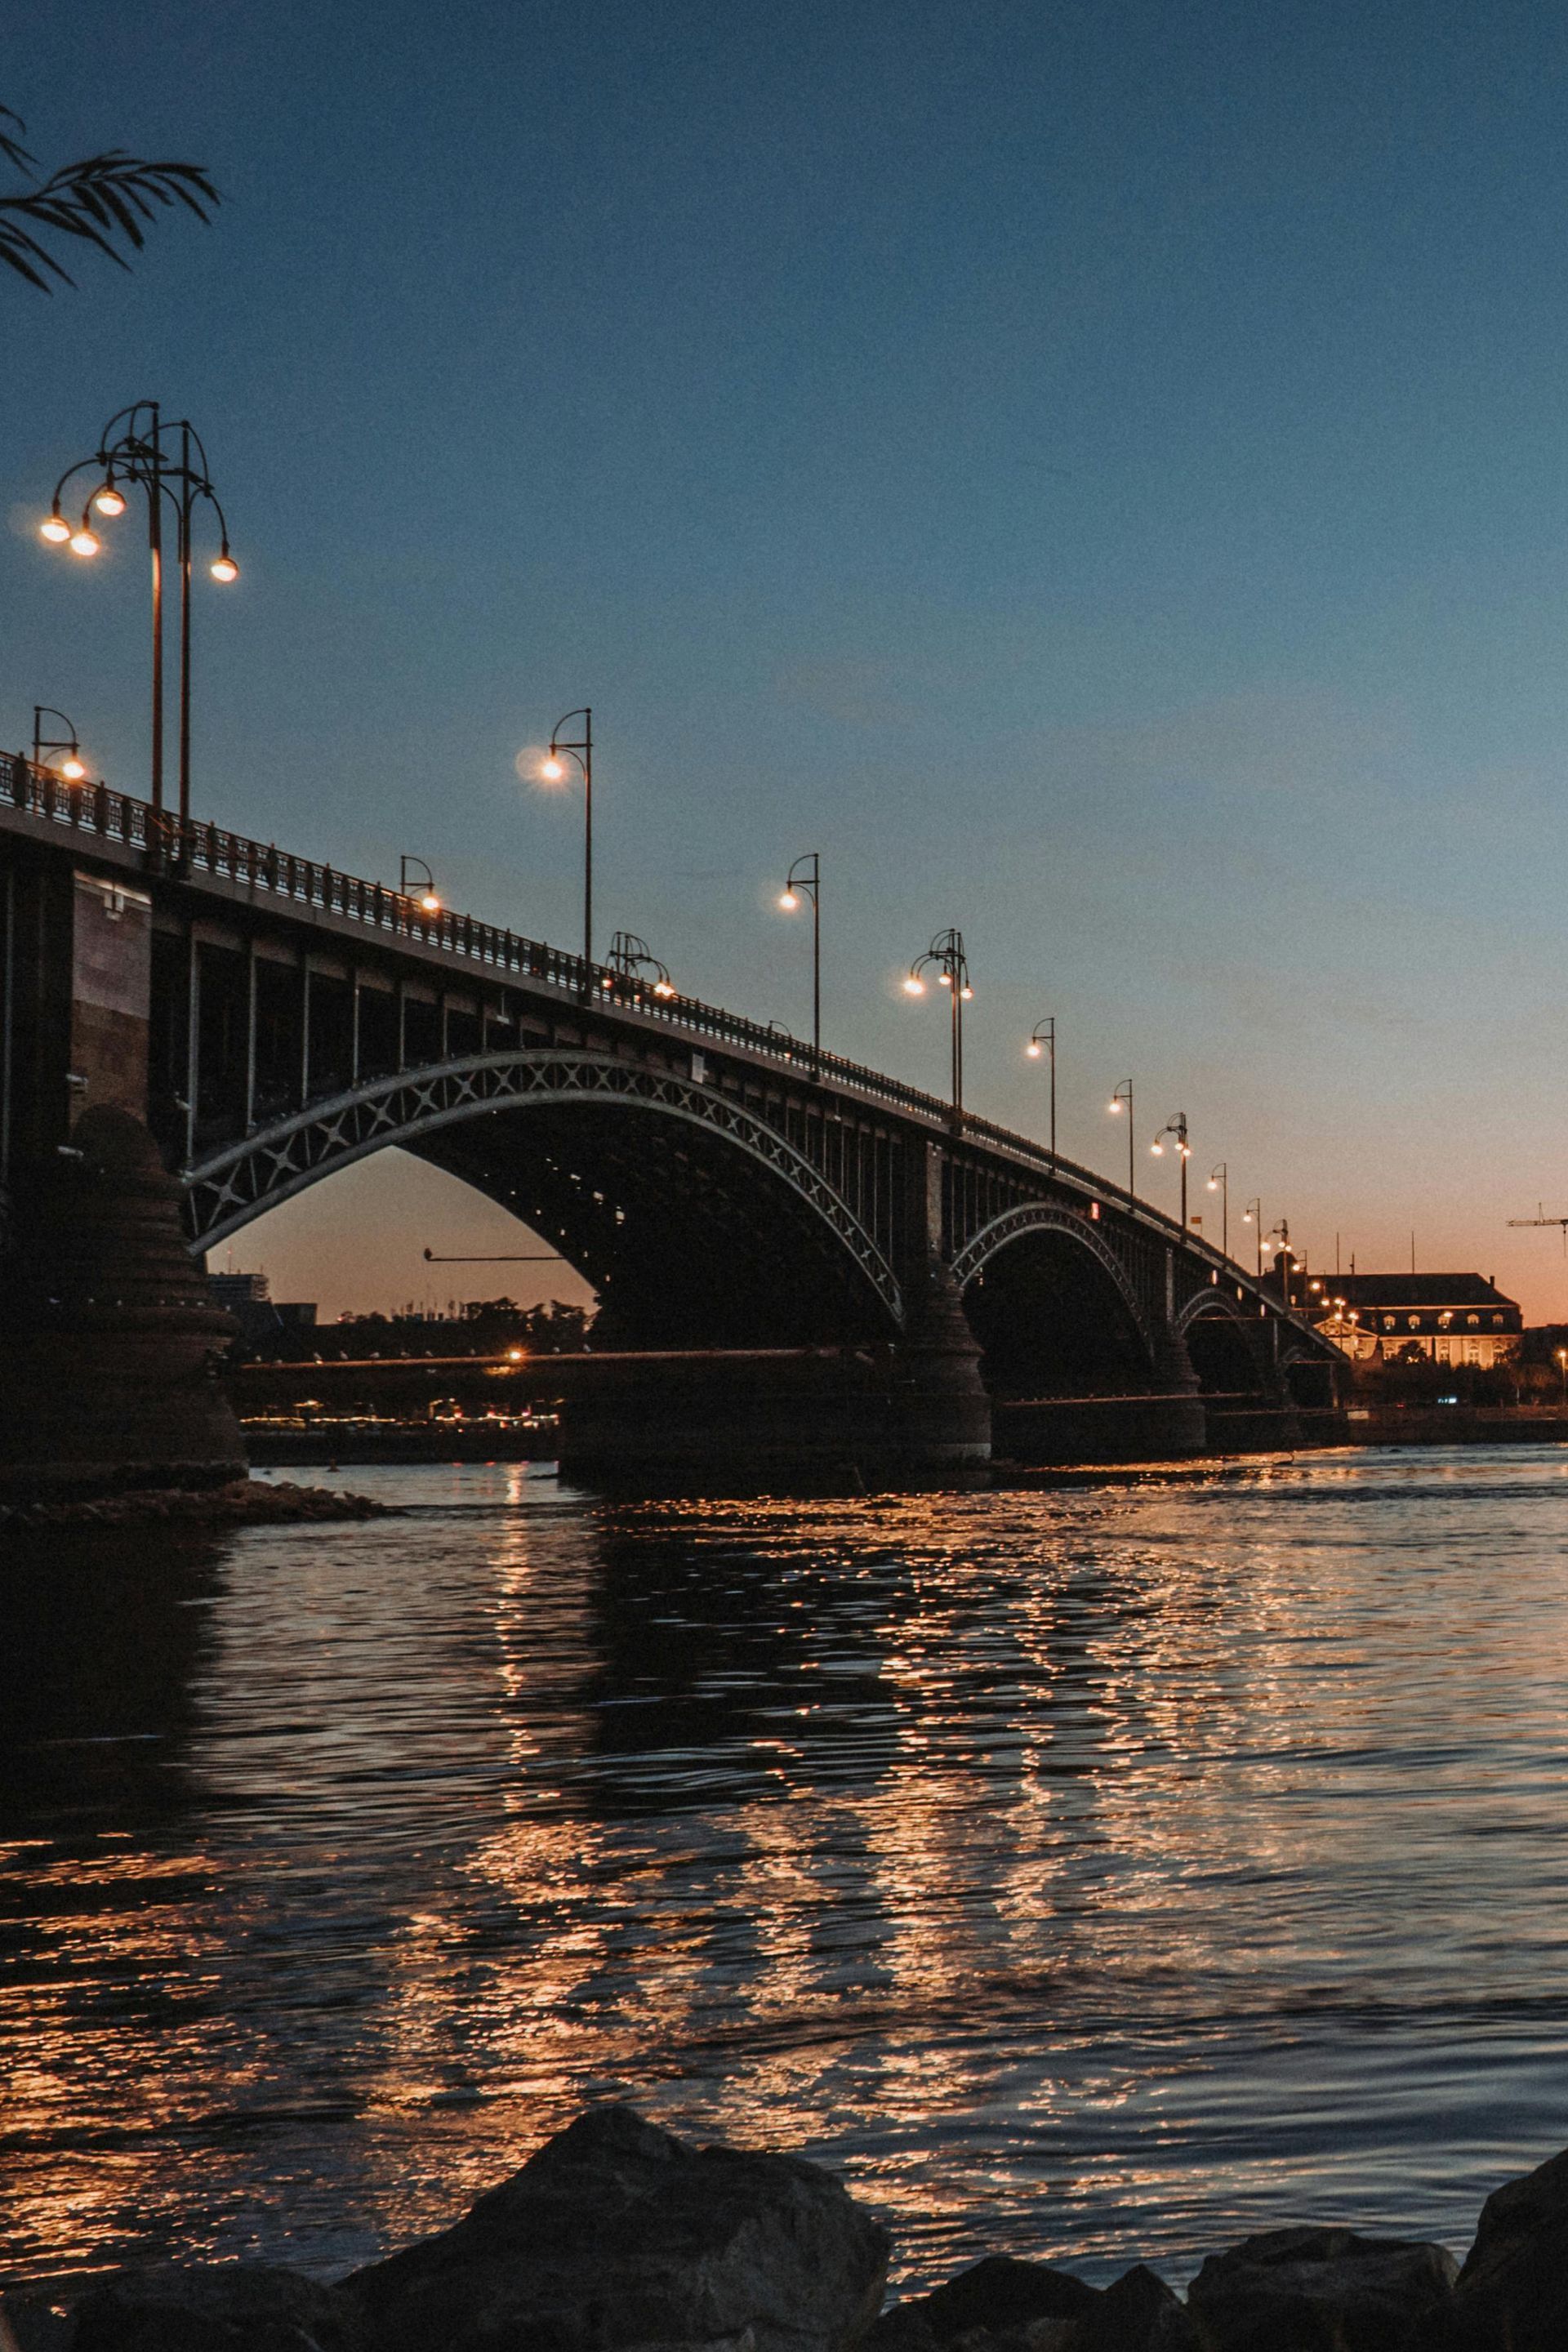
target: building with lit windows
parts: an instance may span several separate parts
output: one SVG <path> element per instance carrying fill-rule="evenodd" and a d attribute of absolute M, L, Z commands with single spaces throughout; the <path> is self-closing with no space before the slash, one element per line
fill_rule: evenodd
<path fill-rule="evenodd" d="M 1307 1311 L 1322 1334 L 1355 1360 L 1412 1361 L 1423 1358 L 1439 1362 L 1489 1367 L 1513 1354 L 1520 1346 L 1523 1325 L 1521 1308 L 1479 1273 L 1355 1275 L 1312 1277 L 1307 1286 Z"/>

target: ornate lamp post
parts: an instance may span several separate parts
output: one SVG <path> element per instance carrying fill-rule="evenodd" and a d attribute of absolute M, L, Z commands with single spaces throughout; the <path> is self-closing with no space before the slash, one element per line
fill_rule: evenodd
<path fill-rule="evenodd" d="M 1130 1196 L 1136 1196 L 1135 1142 L 1134 1130 L 1134 1095 L 1132 1082 L 1129 1079 L 1116 1086 L 1107 1108 L 1110 1115 L 1121 1116 L 1124 1108 L 1127 1119 L 1129 1164 L 1128 1169 L 1128 1190 Z"/>
<path fill-rule="evenodd" d="M 668 968 L 651 951 L 645 941 L 637 935 L 624 930 L 614 932 L 606 961 L 610 968 L 636 987 L 645 974 L 651 974 L 651 994 L 661 999 L 672 999 L 678 994 Z"/>
<path fill-rule="evenodd" d="M 785 912 L 795 912 L 803 895 L 809 899 L 812 914 L 813 960 L 813 1041 L 814 1070 L 819 1069 L 821 1050 L 820 940 L 820 854 L 813 851 L 796 859 L 789 870 L 784 889 L 777 903 Z"/>
<path fill-rule="evenodd" d="M 1297 1251 L 1290 1243 L 1288 1220 L 1283 1218 L 1271 1235 L 1261 1244 L 1261 1249 L 1272 1252 L 1278 1248 L 1283 1300 L 1288 1312 L 1292 1309 L 1291 1282 L 1294 1270 L 1305 1263 L 1302 1254 Z"/>
<path fill-rule="evenodd" d="M 224 514 L 210 479 L 205 446 L 189 419 L 163 420 L 158 403 L 140 402 L 118 413 L 105 426 L 95 453 L 66 470 L 57 485 L 49 516 L 40 527 L 43 539 L 89 560 L 100 551 L 93 517 L 112 520 L 126 512 L 125 484 L 139 484 L 146 493 L 153 586 L 152 801 L 155 812 L 163 812 L 163 527 L 165 499 L 172 506 L 175 522 L 175 553 L 180 586 L 178 712 L 178 820 L 182 834 L 190 822 L 191 578 L 195 509 L 204 500 L 211 505 L 217 519 L 221 551 L 208 567 L 214 579 L 227 584 L 238 577 L 238 566 L 230 551 Z M 73 525 L 62 503 L 75 477 L 85 474 L 97 478 L 87 492 L 79 522 Z"/>
<path fill-rule="evenodd" d="M 1049 1068 L 1049 1153 L 1054 1163 L 1057 1156 L 1057 1047 L 1055 1017 L 1037 1023 L 1025 1049 L 1027 1057 L 1037 1059 L 1047 1056 Z"/>
<path fill-rule="evenodd" d="M 1163 1156 L 1165 1147 L 1162 1139 L 1167 1134 L 1174 1138 L 1180 1170 L 1180 1222 L 1184 1234 L 1188 1224 L 1187 1198 L 1188 1161 L 1191 1156 L 1187 1138 L 1187 1124 L 1184 1112 L 1179 1111 L 1169 1119 L 1152 1142 L 1151 1150 L 1154 1156 Z"/>
<path fill-rule="evenodd" d="M 593 888 L 592 710 L 588 706 L 564 714 L 552 730 L 548 754 L 541 772 L 547 782 L 559 782 L 565 779 L 564 758 L 574 760 L 584 779 L 585 816 L 584 884 L 584 992 L 590 991 L 593 959 Z M 583 719 L 583 733 L 575 740 L 565 739 L 561 731 L 576 718 Z"/>
<path fill-rule="evenodd" d="M 952 1097 L 954 1114 L 963 1115 L 963 1005 L 973 999 L 963 935 L 952 927 L 934 936 L 930 948 L 914 961 L 903 984 L 906 992 L 917 996 L 925 993 L 925 972 L 933 971 L 938 984 L 950 992 L 952 1051 Z"/>
<path fill-rule="evenodd" d="M 426 861 L 415 856 L 405 855 L 400 857 L 399 894 L 406 898 L 409 895 L 409 868 L 413 866 L 421 869 L 425 880 L 416 902 L 422 911 L 430 915 L 441 911 L 442 902 L 435 885 L 432 870 Z"/>
<path fill-rule="evenodd" d="M 1212 1168 L 1205 1189 L 1220 1192 L 1222 1200 L 1222 1255 L 1228 1257 L 1228 1164 L 1223 1160 Z"/>
<path fill-rule="evenodd" d="M 68 782 L 77 782 L 85 779 L 87 771 L 79 757 L 79 745 L 74 723 L 61 711 L 47 706 L 35 706 L 32 756 L 35 768 L 45 766 L 47 758 L 59 751 L 68 755 L 61 762 L 58 772 Z M 42 734 L 42 722 L 45 718 L 54 718 L 68 731 L 64 737 L 47 738 Z"/>

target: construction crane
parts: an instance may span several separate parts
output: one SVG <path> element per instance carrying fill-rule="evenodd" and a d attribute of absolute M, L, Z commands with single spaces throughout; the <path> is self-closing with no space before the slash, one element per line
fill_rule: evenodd
<path fill-rule="evenodd" d="M 1568 1215 L 1547 1218 L 1542 1213 L 1542 1203 L 1538 1201 L 1538 1215 L 1532 1219 L 1510 1219 L 1505 1222 L 1511 1228 L 1540 1227 L 1556 1226 L 1562 1229 L 1564 1255 L 1568 1256 Z"/>

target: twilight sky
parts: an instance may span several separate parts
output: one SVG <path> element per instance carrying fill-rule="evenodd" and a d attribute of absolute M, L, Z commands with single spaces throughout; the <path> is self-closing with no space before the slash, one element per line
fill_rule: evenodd
<path fill-rule="evenodd" d="M 1323 1265 L 1428 1265 L 1493 1271 L 1534 1318 L 1568 1316 L 1568 1266 L 1554 1234 L 1506 1232 L 1508 1216 L 1567 1211 L 1563 941 L 1568 924 L 1568 18 L 1543 5 L 859 0 L 858 7 L 528 0 L 447 5 L 74 0 L 10 27 L 1 91 L 50 163 L 112 143 L 205 162 L 228 199 L 213 227 L 161 226 L 133 276 L 84 257 L 76 295 L 0 286 L 0 742 L 23 743 L 36 699 L 65 707 L 110 782 L 146 789 L 144 555 L 131 532 L 91 571 L 48 555 L 33 534 L 55 478 L 125 401 L 157 395 L 204 430 L 244 577 L 199 599 L 197 813 L 370 876 L 422 854 L 456 905 L 568 945 L 577 931 L 580 806 L 520 784 L 513 761 L 573 704 L 594 703 L 600 926 L 641 931 L 689 991 L 801 1027 L 809 1020 L 807 936 L 770 907 L 792 856 L 824 854 L 826 1042 L 940 1091 L 945 1077 L 940 1007 L 900 997 L 896 979 L 939 927 L 963 928 L 977 988 L 965 1056 L 973 1107 L 1040 1132 L 1044 1090 L 1020 1041 L 1041 1014 L 1059 1021 L 1063 1150 L 1115 1175 L 1126 1168 L 1110 1089 L 1133 1078 L 1142 1183 L 1173 1208 L 1174 1176 L 1146 1142 L 1173 1110 L 1188 1114 L 1198 1176 L 1229 1162 L 1233 1219 L 1255 1192 Z M 502 1214 L 390 1154 L 250 1228 L 232 1254 L 329 1312 L 437 1294 L 582 1295 L 550 1268 L 451 1268 L 473 1281 L 431 1285 L 419 1250 L 529 1245 Z"/>

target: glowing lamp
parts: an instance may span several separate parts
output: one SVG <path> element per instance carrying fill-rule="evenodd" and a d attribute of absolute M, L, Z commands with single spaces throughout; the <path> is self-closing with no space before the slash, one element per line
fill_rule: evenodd
<path fill-rule="evenodd" d="M 781 896 L 778 901 L 779 908 L 785 911 L 795 911 L 799 904 L 796 895 L 793 890 L 786 889 Z"/>
<path fill-rule="evenodd" d="M 562 781 L 565 772 L 563 763 L 552 754 L 542 762 L 540 772 L 544 780 L 553 782 Z"/>
<path fill-rule="evenodd" d="M 1152 1154 L 1156 1156 L 1163 1156 L 1164 1148 L 1162 1142 L 1155 1140 L 1150 1147 Z"/>
<path fill-rule="evenodd" d="M 210 572 L 215 580 L 226 583 L 238 578 L 239 566 L 230 553 L 226 542 L 219 555 L 210 565 Z"/>
<path fill-rule="evenodd" d="M 652 992 L 657 997 L 667 999 L 673 998 L 678 992 L 670 981 L 661 979 L 655 982 Z"/>
<path fill-rule="evenodd" d="M 56 509 L 40 526 L 40 535 L 47 541 L 57 544 L 64 544 L 71 537 L 70 527 Z"/>
<path fill-rule="evenodd" d="M 86 776 L 86 766 L 73 754 L 61 763 L 61 773 L 66 779 L 74 782 L 80 781 Z"/>
<path fill-rule="evenodd" d="M 72 551 L 79 557 L 91 558 L 100 551 L 100 543 L 95 534 L 85 526 L 70 536 L 69 544 Z"/>
<path fill-rule="evenodd" d="M 952 975 L 944 971 L 938 975 L 938 984 L 950 988 L 952 984 Z"/>
<path fill-rule="evenodd" d="M 965 1002 L 972 1001 L 973 993 L 972 987 L 965 985 L 959 992 L 961 999 Z"/>
<path fill-rule="evenodd" d="M 1219 1188 L 1217 1180 L 1211 1178 L 1207 1182 L 1207 1189 L 1212 1191 L 1218 1190 Z"/>
<path fill-rule="evenodd" d="M 910 975 L 902 984 L 905 992 L 912 996 L 917 996 L 924 992 L 924 983 L 917 977 Z"/>
<path fill-rule="evenodd" d="M 1108 1109 L 1110 1115 L 1120 1115 L 1122 1106 L 1120 1100 L 1112 1100 L 1108 1105 Z"/>
<path fill-rule="evenodd" d="M 112 482 L 107 482 L 93 498 L 92 504 L 99 513 L 109 518 L 118 517 L 125 512 L 126 503 L 124 496 Z"/>
<path fill-rule="evenodd" d="M 434 891 L 426 891 L 419 899 L 418 904 L 425 912 L 433 914 L 440 910 L 442 902 Z"/>
<path fill-rule="evenodd" d="M 1042 1049 L 1038 1042 L 1031 1042 L 1026 1047 L 1026 1054 L 1032 1058 L 1040 1058 Z"/>

